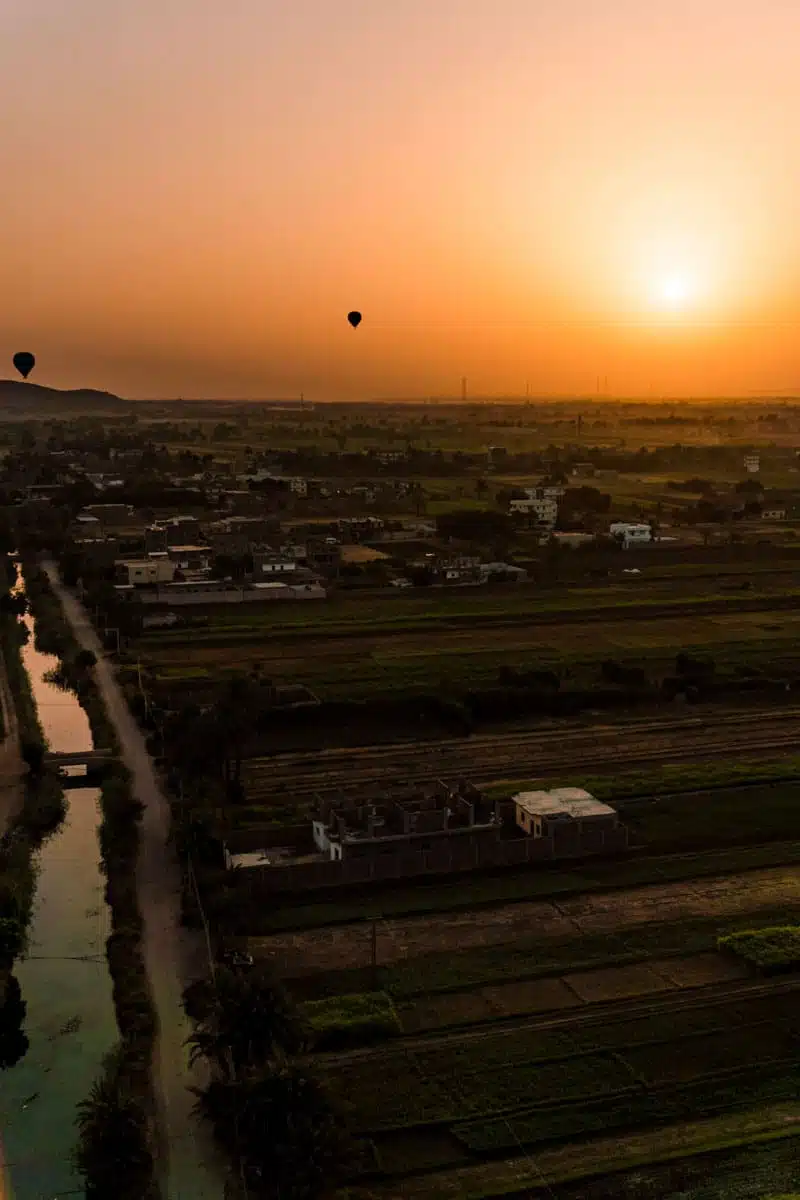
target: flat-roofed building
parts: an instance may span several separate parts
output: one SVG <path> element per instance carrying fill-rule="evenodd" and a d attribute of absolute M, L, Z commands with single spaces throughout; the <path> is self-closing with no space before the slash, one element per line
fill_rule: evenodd
<path fill-rule="evenodd" d="M 584 827 L 595 829 L 610 830 L 619 827 L 619 818 L 615 809 L 592 796 L 589 792 L 580 788 L 567 787 L 548 790 L 521 792 L 513 796 L 516 823 L 525 832 L 534 837 L 551 837 L 555 826 L 570 824 L 583 831 Z"/>

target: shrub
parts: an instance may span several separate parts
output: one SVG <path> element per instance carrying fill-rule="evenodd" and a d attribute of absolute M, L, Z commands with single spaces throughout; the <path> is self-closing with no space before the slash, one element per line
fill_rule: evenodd
<path fill-rule="evenodd" d="M 313 1031 L 316 1049 L 328 1049 L 365 1044 L 385 1039 L 401 1033 L 402 1027 L 392 999 L 385 991 L 357 993 L 308 1002 L 300 1006 Z"/>
<path fill-rule="evenodd" d="M 18 955 L 22 949 L 25 931 L 23 923 L 18 918 L 10 917 L 0 917 L 0 969 L 7 968 Z"/>
<path fill-rule="evenodd" d="M 676 655 L 675 664 L 677 675 L 691 679 L 703 678 L 714 674 L 716 667 L 715 661 L 711 658 L 696 658 L 685 652 L 681 652 Z"/>
<path fill-rule="evenodd" d="M 5 1070 L 15 1065 L 27 1052 L 29 1041 L 23 1030 L 23 1025 L 26 1014 L 26 1002 L 23 1000 L 19 983 L 15 976 L 11 975 L 6 980 L 4 997 L 0 1005 L 0 1070 Z"/>
<path fill-rule="evenodd" d="M 742 931 L 719 938 L 717 944 L 719 949 L 733 953 L 764 974 L 773 974 L 791 971 L 800 968 L 800 925 L 792 926 L 776 926 L 759 929 Z"/>

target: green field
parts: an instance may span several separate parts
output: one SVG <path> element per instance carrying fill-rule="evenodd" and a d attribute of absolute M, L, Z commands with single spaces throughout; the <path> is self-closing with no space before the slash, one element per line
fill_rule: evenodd
<path fill-rule="evenodd" d="M 426 1047 L 423 1041 L 404 1051 L 385 1051 L 332 1065 L 324 1074 L 355 1132 L 373 1139 L 382 1171 L 402 1175 L 434 1166 L 455 1166 L 470 1158 L 512 1154 L 529 1147 L 715 1113 L 795 1098 L 800 1080 L 800 1045 L 793 997 L 772 996 L 644 1018 L 635 1023 L 609 1021 L 601 1027 L 574 1026 L 562 1032 L 527 1030 L 499 1033 Z"/>

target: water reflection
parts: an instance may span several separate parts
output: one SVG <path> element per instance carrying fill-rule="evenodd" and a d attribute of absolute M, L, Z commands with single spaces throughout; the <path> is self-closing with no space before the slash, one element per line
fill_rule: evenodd
<path fill-rule="evenodd" d="M 105 960 L 105 940 L 110 930 L 109 911 L 104 899 L 104 879 L 100 871 L 97 829 L 100 818 L 98 788 L 75 788 L 67 791 L 68 812 L 60 829 L 40 849 L 34 914 L 28 932 L 28 954 L 15 968 L 25 1009 L 23 1030 L 29 1041 L 28 1051 L 0 1075 L 0 1132 L 13 1200 L 47 1200 L 83 1192 L 70 1160 L 76 1137 L 74 1123 L 76 1107 L 88 1094 L 105 1054 L 117 1039 L 110 980 Z M 75 751 L 92 748 L 89 723 L 75 696 L 45 677 L 58 666 L 57 659 L 38 650 L 32 636 L 21 649 L 45 734 L 51 750 Z M 32 618 L 25 617 L 25 624 L 32 630 Z"/>

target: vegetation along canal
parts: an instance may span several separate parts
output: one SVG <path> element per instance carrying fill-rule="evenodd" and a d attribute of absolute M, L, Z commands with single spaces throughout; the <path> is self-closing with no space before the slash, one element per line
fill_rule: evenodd
<path fill-rule="evenodd" d="M 28 952 L 14 969 L 27 1007 L 24 1030 L 30 1042 L 27 1051 L 15 1065 L 0 1073 L 0 1136 L 6 1173 L 0 1184 L 1 1200 L 49 1200 L 82 1194 L 83 1190 L 70 1158 L 77 1139 L 75 1120 L 77 1105 L 86 1098 L 100 1070 L 103 1057 L 117 1039 L 110 977 L 105 960 L 105 941 L 109 932 L 109 912 L 105 900 L 97 834 L 100 818 L 98 787 L 77 787 L 66 791 L 68 805 L 65 820 L 39 851 L 35 906 L 28 936 Z M 81 751 L 93 746 L 87 717 L 73 693 L 61 689 L 47 679 L 59 660 L 36 650 L 33 617 L 24 617 L 32 635 L 22 651 L 45 737 L 52 751 Z"/>

